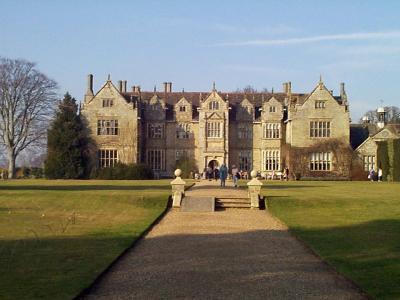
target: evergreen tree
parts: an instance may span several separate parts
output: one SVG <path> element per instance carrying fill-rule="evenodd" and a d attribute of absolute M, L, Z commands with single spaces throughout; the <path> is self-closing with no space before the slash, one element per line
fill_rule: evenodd
<path fill-rule="evenodd" d="M 75 99 L 66 93 L 63 100 L 60 102 L 56 116 L 48 132 L 48 155 L 45 164 L 45 174 L 47 178 L 54 179 L 74 179 L 85 177 L 86 161 L 85 152 L 88 142 L 85 132 L 83 123 L 78 114 L 78 107 Z"/>

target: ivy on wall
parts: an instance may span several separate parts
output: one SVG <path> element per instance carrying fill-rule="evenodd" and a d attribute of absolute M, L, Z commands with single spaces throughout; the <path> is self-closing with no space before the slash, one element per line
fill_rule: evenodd
<path fill-rule="evenodd" d="M 400 139 L 390 139 L 386 141 L 381 141 L 377 142 L 378 147 L 377 152 L 377 159 L 378 167 L 382 168 L 383 174 L 383 180 L 392 181 L 400 181 Z"/>

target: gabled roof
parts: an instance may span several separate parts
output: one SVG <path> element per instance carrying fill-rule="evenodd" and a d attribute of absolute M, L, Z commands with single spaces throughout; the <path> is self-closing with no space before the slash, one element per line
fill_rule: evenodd
<path fill-rule="evenodd" d="M 200 99 L 205 100 L 210 94 L 210 92 L 189 92 L 185 91 L 184 93 L 180 92 L 171 92 L 167 93 L 161 92 L 148 92 L 144 91 L 139 93 L 135 92 L 131 92 L 123 93 L 123 95 L 127 101 L 131 101 L 131 99 L 139 99 L 147 101 L 155 95 L 156 93 L 159 98 L 164 99 L 167 104 L 175 105 L 184 96 L 187 101 L 191 103 L 195 106 L 199 106 L 200 102 Z M 229 103 L 233 105 L 239 104 L 245 97 L 255 106 L 261 106 L 262 102 L 269 100 L 273 95 L 279 102 L 283 103 L 285 98 L 288 96 L 284 93 L 255 93 L 249 94 L 238 92 L 218 92 L 218 95 L 224 100 L 228 99 Z M 292 94 L 292 98 L 298 101 L 304 98 L 306 94 Z"/>

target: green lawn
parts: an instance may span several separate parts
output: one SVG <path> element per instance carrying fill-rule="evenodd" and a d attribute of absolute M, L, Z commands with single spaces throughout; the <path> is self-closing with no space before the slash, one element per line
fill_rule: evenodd
<path fill-rule="evenodd" d="M 263 191 L 268 200 L 268 206 L 272 213 L 289 226 L 290 230 L 307 244 L 325 260 L 335 267 L 338 271 L 352 279 L 365 291 L 374 298 L 381 299 L 400 299 L 400 183 L 358 182 L 276 182 L 267 181 Z"/>
<path fill-rule="evenodd" d="M 154 181 L 73 181 L 15 180 L 0 183 L 0 299 L 71 299 L 87 286 L 160 215 L 165 208 L 170 190 L 169 180 Z"/>

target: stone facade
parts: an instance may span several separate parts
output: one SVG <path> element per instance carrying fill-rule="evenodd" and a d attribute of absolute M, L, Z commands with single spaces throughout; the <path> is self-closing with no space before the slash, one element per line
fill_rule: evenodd
<path fill-rule="evenodd" d="M 235 165 L 244 170 L 255 170 L 267 174 L 281 172 L 287 165 L 290 170 L 295 162 L 290 159 L 291 149 L 317 147 L 321 142 L 331 141 L 349 145 L 350 121 L 347 97 L 342 83 L 340 96 L 334 96 L 325 86 L 321 80 L 310 94 L 293 93 L 290 82 L 284 84 L 282 93 L 224 93 L 216 90 L 215 84 L 210 92 L 172 92 L 172 83 L 164 83 L 164 92 L 144 92 L 136 85 L 130 92 L 126 91 L 126 81 L 120 81 L 116 88 L 109 78 L 96 94 L 93 93 L 93 76 L 88 76 L 88 87 L 81 109 L 81 115 L 86 119 L 97 148 L 97 157 L 93 157 L 94 164 L 101 167 L 111 165 L 118 161 L 125 163 L 145 163 L 150 165 L 159 176 L 172 176 L 176 160 L 184 155 L 194 159 L 200 172 L 208 166 L 217 167 L 224 163 L 230 166 Z M 307 155 L 304 159 L 309 161 L 304 168 L 305 173 L 317 177 L 341 173 L 332 161 L 336 160 L 331 153 L 318 151 Z"/>
<path fill-rule="evenodd" d="M 378 147 L 377 142 L 392 139 L 400 139 L 400 124 L 386 124 L 385 117 L 381 118 L 381 123 L 376 125 L 370 124 L 364 124 L 363 127 L 369 131 L 369 135 L 355 150 L 356 155 L 357 155 L 359 160 L 363 167 L 364 171 L 368 171 L 372 169 L 376 171 L 378 170 L 378 162 L 379 158 L 377 154 Z M 382 109 L 382 110 L 384 114 L 384 110 Z"/>

